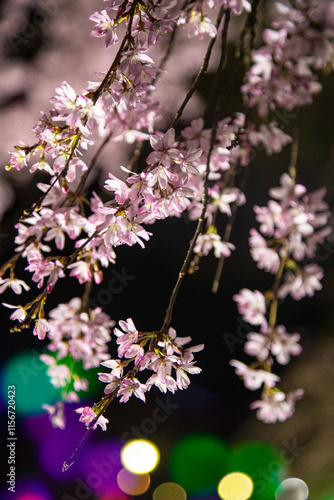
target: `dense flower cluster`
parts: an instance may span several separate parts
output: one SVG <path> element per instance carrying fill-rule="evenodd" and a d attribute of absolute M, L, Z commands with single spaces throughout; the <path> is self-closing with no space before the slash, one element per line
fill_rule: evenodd
<path fill-rule="evenodd" d="M 273 289 L 263 294 L 257 290 L 243 289 L 234 297 L 243 320 L 253 326 L 258 326 L 260 332 L 249 332 L 243 349 L 247 354 L 256 358 L 256 363 L 249 366 L 234 359 L 231 363 L 236 369 L 236 374 L 240 376 L 248 389 L 255 390 L 264 387 L 261 399 L 251 404 L 251 408 L 258 409 L 257 417 L 268 423 L 283 421 L 292 416 L 296 399 L 302 397 L 303 391 L 299 389 L 286 395 L 275 387 L 280 378 L 271 372 L 274 360 L 282 365 L 286 365 L 292 356 L 300 355 L 302 349 L 299 343 L 300 337 L 299 333 L 288 333 L 285 327 L 276 323 L 277 301 L 289 295 L 297 301 L 306 296 L 313 296 L 315 291 L 321 289 L 320 281 L 324 272 L 314 261 L 317 247 L 332 230 L 326 225 L 330 215 L 327 204 L 323 201 L 324 189 L 308 194 L 305 186 L 298 184 L 287 174 L 282 174 L 280 187 L 274 188 L 268 191 L 272 198 L 265 207 L 254 206 L 256 218 L 260 225 L 260 234 L 255 228 L 251 229 L 249 241 L 251 254 L 258 267 L 277 276 Z"/>
<path fill-rule="evenodd" d="M 182 347 L 191 341 L 191 337 L 178 337 L 174 329 L 170 327 L 166 334 L 160 335 L 156 332 L 138 332 L 131 317 L 124 321 L 120 321 L 119 325 L 122 330 L 115 328 L 114 333 L 117 339 L 119 359 L 110 359 L 100 364 L 105 367 L 111 369 L 111 373 L 99 373 L 99 380 L 107 384 L 104 391 L 107 398 L 116 396 L 120 398 L 120 402 L 127 402 L 132 395 L 146 402 L 145 394 L 153 386 L 158 387 L 160 391 L 165 393 L 169 391 L 173 393 L 178 389 L 182 390 L 188 387 L 190 380 L 187 374 L 198 374 L 202 370 L 194 364 L 194 353 L 200 351 L 204 348 L 204 344 L 186 348 Z M 89 427 L 91 422 L 96 419 L 100 408 L 99 404 L 92 408 L 87 407 L 77 410 L 81 415 L 80 419 Z M 154 372 L 144 383 L 140 382 L 136 375 L 146 369 Z M 96 421 L 105 431 L 106 425 L 105 419 L 100 424 L 100 416 Z M 128 369 L 130 362 L 134 365 L 132 369 Z M 148 349 L 144 349 L 148 343 Z"/>
<path fill-rule="evenodd" d="M 101 308 L 90 309 L 88 300 L 93 284 L 100 284 L 108 267 L 115 264 L 117 246 L 138 244 L 143 248 L 152 235 L 147 226 L 168 217 L 180 217 L 186 210 L 190 220 L 198 222 L 185 272 L 197 270 L 200 258 L 212 251 L 220 262 L 236 249 L 228 234 L 219 234 L 220 220 L 232 220 L 236 209 L 247 202 L 240 183 L 236 181 L 239 173 L 245 171 L 257 148 L 263 148 L 268 156 L 279 152 L 293 140 L 271 116 L 271 111 L 281 108 L 291 110 L 310 103 L 313 95 L 322 90 L 316 73 L 333 61 L 334 52 L 334 2 L 297 0 L 292 4 L 275 2 L 278 15 L 270 28 L 263 31 L 264 46 L 254 50 L 255 36 L 251 34 L 256 22 L 256 14 L 248 0 L 211 0 L 190 2 L 183 7 L 177 2 L 114 1 L 105 3 L 105 8 L 91 15 L 93 37 L 103 38 L 106 48 L 118 45 L 112 65 L 78 94 L 66 80 L 56 89 L 50 112 L 42 115 L 34 130 L 37 142 L 30 146 L 20 143 L 11 154 L 7 169 L 28 169 L 31 174 L 41 169 L 50 180 L 38 186 L 43 195 L 16 226 L 16 255 L 0 269 L 0 294 L 9 288 L 19 295 L 31 287 L 15 275 L 16 262 L 21 257 L 27 261 L 26 269 L 40 293 L 26 305 L 4 305 L 13 309 L 11 319 L 17 322 L 14 329 L 18 330 L 34 324 L 34 336 L 51 341 L 48 347 L 55 355 L 41 355 L 53 384 L 62 390 L 63 401 L 76 401 L 76 392 L 86 388 L 86 381 L 70 372 L 65 360 L 69 358 L 82 362 L 84 370 L 102 365 L 112 370 L 109 374 L 100 372 L 99 379 L 107 384 L 104 399 L 92 407 L 79 407 L 80 420 L 88 426 L 106 428 L 107 420 L 102 414 L 113 397 L 125 402 L 133 395 L 145 401 L 145 393 L 154 385 L 163 392 L 186 388 L 190 382 L 188 374 L 199 373 L 193 354 L 204 347 L 183 348 L 191 337 L 179 338 L 170 326 L 171 318 L 167 314 L 161 331 L 138 332 L 132 320 L 121 321 L 114 332 L 119 346 L 117 359 L 109 359 L 107 344 L 111 339 L 110 328 L 115 324 Z M 300 390 L 285 395 L 274 386 L 280 379 L 270 371 L 274 359 L 281 364 L 287 364 L 291 356 L 300 354 L 299 333 L 288 334 L 283 325 L 276 324 L 277 300 L 289 295 L 297 300 L 321 288 L 322 269 L 313 260 L 317 248 L 330 232 L 326 226 L 329 214 L 322 189 L 309 194 L 304 186 L 295 183 L 295 176 L 286 174 L 281 177 L 281 186 L 270 191 L 271 199 L 266 207 L 254 207 L 260 230 L 252 229 L 250 237 L 251 254 L 259 267 L 277 276 L 274 288 L 265 294 L 245 289 L 235 296 L 242 319 L 260 329 L 248 335 L 244 351 L 257 358 L 256 369 L 237 361 L 231 361 L 248 388 L 254 390 L 264 385 L 263 398 L 252 405 L 264 421 L 284 420 L 293 414 L 294 403 L 301 395 Z M 222 62 L 226 52 L 230 16 L 242 16 L 241 52 L 247 51 L 246 35 L 251 37 L 248 59 L 253 63 L 248 67 L 241 55 L 236 68 L 244 67 L 245 79 L 241 90 L 245 105 L 230 118 L 218 113 L 221 102 L 217 97 L 211 122 L 204 113 L 187 124 L 179 124 L 182 111 L 195 91 L 198 81 L 193 84 L 170 126 L 156 126 L 165 111 L 155 95 L 158 78 L 163 78 L 164 59 L 156 53 L 168 55 L 171 45 L 166 47 L 166 36 L 177 29 L 186 30 L 187 36 L 208 42 L 204 63 L 197 76 L 199 81 L 207 68 L 214 44 L 222 33 Z M 146 140 L 150 150 L 139 169 L 135 150 L 133 161 L 110 172 L 104 186 L 109 198 L 104 202 L 97 193 L 82 194 L 99 152 L 109 142 L 143 145 Z M 75 298 L 45 314 L 45 303 L 58 281 L 67 277 L 74 278 L 85 288 L 82 299 Z M 61 403 L 46 408 L 55 426 L 64 427 L 63 407 Z M 90 163 L 85 158 L 85 152 L 97 146 L 99 140 L 104 141 Z M 137 376 L 147 369 L 151 375 L 140 382 Z M 217 82 L 221 77 L 223 65 L 217 68 Z"/>
<path fill-rule="evenodd" d="M 257 109 L 258 114 L 262 117 L 266 117 L 270 111 L 279 107 L 291 110 L 311 103 L 314 95 L 320 92 L 321 86 L 315 73 L 333 62 L 334 20 L 334 2 L 325 0 L 298 0 L 293 2 L 293 7 L 288 3 L 276 2 L 275 6 L 277 14 L 273 23 L 272 29 L 264 29 L 263 36 L 265 45 L 253 52 L 252 56 L 253 64 L 248 73 L 246 82 L 242 89 L 249 97 L 249 106 Z"/>

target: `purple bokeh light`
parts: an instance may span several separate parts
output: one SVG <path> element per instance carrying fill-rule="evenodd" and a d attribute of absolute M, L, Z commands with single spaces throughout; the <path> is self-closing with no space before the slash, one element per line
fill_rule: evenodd
<path fill-rule="evenodd" d="M 92 444 L 86 447 L 83 453 L 81 475 L 83 474 L 85 483 L 97 494 L 112 498 L 128 498 L 120 489 L 117 482 L 117 476 L 122 467 L 120 455 L 123 444 L 118 440 L 111 440 L 109 439 L 97 444 Z"/>
<path fill-rule="evenodd" d="M 15 494 L 7 489 L 1 492 L 0 491 L 0 496 L 2 500 L 13 500 L 14 497 L 17 500 L 55 500 L 54 496 L 46 485 L 41 481 L 34 478 L 27 479 L 16 480 L 15 490 Z"/>

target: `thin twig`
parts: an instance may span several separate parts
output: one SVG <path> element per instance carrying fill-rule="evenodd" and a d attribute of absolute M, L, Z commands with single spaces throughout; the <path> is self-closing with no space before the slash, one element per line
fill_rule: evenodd
<path fill-rule="evenodd" d="M 301 115 L 299 111 L 296 121 L 295 119 L 295 121 L 293 129 L 293 135 L 292 133 L 293 138 L 291 147 L 290 164 L 289 162 L 288 172 L 292 180 L 293 184 L 294 184 L 296 180 L 296 176 L 297 172 L 296 167 L 297 162 L 299 145 L 300 125 L 300 117 Z"/>
<path fill-rule="evenodd" d="M 129 20 L 127 30 L 124 36 L 113 62 L 101 83 L 97 89 L 93 93 L 93 103 L 95 104 L 103 92 L 105 87 L 108 83 L 108 81 L 112 73 L 116 70 L 119 65 L 122 53 L 125 47 L 127 42 L 130 40 L 131 36 L 132 25 L 133 19 L 138 1 L 139 0 L 133 0 L 133 3 L 129 12 Z"/>
<path fill-rule="evenodd" d="M 110 132 L 106 138 L 103 141 L 97 150 L 90 162 L 88 168 L 82 176 L 78 185 L 75 191 L 75 192 L 70 195 L 69 205 L 71 205 L 75 200 L 81 193 L 83 189 L 89 174 L 95 165 L 100 155 L 105 147 L 109 142 L 114 132 Z"/>
<path fill-rule="evenodd" d="M 210 145 L 210 149 L 207 157 L 206 168 L 204 179 L 202 199 L 202 209 L 200 217 L 198 220 L 195 232 L 188 249 L 186 257 L 183 263 L 177 280 L 172 293 L 166 313 L 163 324 L 159 332 L 161 336 L 168 328 L 171 322 L 175 302 L 184 277 L 187 274 L 196 242 L 199 235 L 203 230 L 205 215 L 208 203 L 208 180 L 210 169 L 210 161 L 217 130 L 217 125 L 213 125 L 212 129 Z"/>
<path fill-rule="evenodd" d="M 224 98 L 233 81 L 242 65 L 247 66 L 245 59 L 246 56 L 245 51 L 245 38 L 248 29 L 250 36 L 248 49 L 250 53 L 254 46 L 255 34 L 255 26 L 257 19 L 257 9 L 261 0 L 254 0 L 251 13 L 249 14 L 243 31 L 240 38 L 240 51 L 239 62 L 231 79 L 226 86 L 220 99 Z M 229 242 L 231 234 L 236 218 L 238 206 L 234 203 L 231 210 L 231 215 L 226 226 L 223 238 L 224 241 Z M 219 260 L 213 282 L 212 289 L 212 293 L 217 293 L 220 283 L 222 273 L 225 261 L 225 257 L 223 254 Z M 244 191 L 247 181 L 249 173 L 249 166 L 243 171 L 240 187 L 241 191 Z M 248 110 L 245 119 L 245 128 L 247 125 L 247 119 L 249 112 Z"/>
<path fill-rule="evenodd" d="M 201 81 L 204 74 L 207 70 L 210 60 L 213 48 L 216 41 L 216 37 L 211 39 L 209 44 L 201 67 L 196 77 L 185 98 L 175 115 L 171 123 L 169 128 L 173 128 L 176 126 L 180 119 L 184 109 L 191 98 L 195 91 L 198 87 Z M 221 5 L 217 18 L 215 25 L 217 31 L 219 27 L 224 14 L 226 12 L 225 8 Z"/>
<path fill-rule="evenodd" d="M 216 139 L 217 131 L 217 112 L 214 113 L 215 119 L 212 128 L 210 140 L 210 145 L 206 162 L 206 169 L 203 181 L 202 206 L 201 214 L 198 220 L 196 229 L 193 237 L 190 243 L 185 259 L 183 263 L 178 277 L 170 298 L 163 323 L 156 341 L 157 342 L 166 331 L 168 328 L 172 320 L 173 311 L 177 296 L 185 275 L 187 274 L 190 264 L 193 252 L 198 236 L 202 233 L 204 225 L 206 211 L 209 199 L 208 192 L 208 182 L 210 171 L 210 162 L 212 153 Z M 229 16 L 225 16 L 224 31 L 226 31 L 229 23 Z M 217 24 L 218 28 L 224 11 L 222 8 L 218 15 L 220 19 Z M 224 51 L 226 51 L 226 36 L 225 38 Z"/>
<path fill-rule="evenodd" d="M 214 106 L 217 114 L 220 110 L 216 104 L 219 98 L 221 105 L 221 90 L 222 84 L 223 70 L 225 65 L 226 55 L 227 41 L 227 37 L 228 27 L 230 19 L 230 10 L 226 10 L 224 28 L 222 34 L 222 46 L 221 55 L 218 67 L 215 76 L 214 82 L 211 90 L 210 95 L 203 118 L 204 118 L 204 122 L 207 122 L 209 114 L 212 115 L 212 109 Z"/>

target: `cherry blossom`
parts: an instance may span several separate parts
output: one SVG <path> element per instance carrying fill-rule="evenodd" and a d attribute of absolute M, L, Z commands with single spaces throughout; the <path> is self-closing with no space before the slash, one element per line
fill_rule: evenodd
<path fill-rule="evenodd" d="M 62 402 L 57 402 L 55 405 L 43 404 L 42 407 L 48 414 L 52 425 L 55 428 L 65 429 L 66 424 L 64 416 L 64 403 Z"/>
<path fill-rule="evenodd" d="M 90 424 L 95 420 L 96 416 L 96 415 L 92 409 L 92 408 L 85 406 L 87 407 L 81 407 L 75 410 L 76 413 L 80 414 L 80 418 L 79 420 L 85 424 L 87 428 L 90 428 Z M 101 415 L 96 421 L 93 426 L 92 428 L 96 430 L 97 426 L 98 424 L 104 432 L 107 428 L 108 419 Z"/>
<path fill-rule="evenodd" d="M 276 325 L 274 332 L 272 333 L 273 341 L 272 339 L 271 350 L 272 354 L 275 356 L 277 361 L 281 364 L 286 365 L 290 359 L 290 355 L 298 355 L 302 352 L 302 347 L 297 343 L 300 339 L 300 334 L 296 333 L 292 334 L 286 333 L 284 325 Z"/>
<path fill-rule="evenodd" d="M 11 314 L 10 319 L 14 321 L 16 320 L 20 322 L 23 322 L 25 319 L 27 314 L 25 308 L 21 306 L 17 306 L 8 304 L 7 303 L 3 303 L 4 306 L 11 309 L 17 309 Z"/>
<path fill-rule="evenodd" d="M 114 329 L 114 333 L 117 337 L 117 343 L 119 344 L 118 353 L 119 357 L 122 357 L 131 346 L 138 341 L 138 332 L 131 318 L 130 318 L 125 321 L 120 321 L 119 324 L 123 331 L 123 332 L 116 328 Z"/>
<path fill-rule="evenodd" d="M 21 280 L 14 278 L 10 278 L 4 279 L 0 278 L 0 293 L 3 293 L 7 288 L 11 288 L 14 293 L 17 294 L 22 294 L 22 290 L 24 289 L 26 291 L 30 290 L 30 289 L 29 285 L 22 280 Z"/>
<path fill-rule="evenodd" d="M 163 136 L 155 135 L 150 136 L 150 143 L 152 147 L 153 151 L 147 158 L 147 162 L 150 166 L 156 163 L 161 164 L 165 167 L 170 167 L 173 161 L 173 157 L 176 156 L 177 157 L 179 153 L 177 148 L 171 146 L 175 146 L 175 133 L 174 129 L 169 129 Z"/>
<path fill-rule="evenodd" d="M 264 384 L 269 387 L 274 387 L 275 385 L 280 379 L 277 375 L 261 369 L 253 369 L 248 367 L 243 363 L 239 361 L 235 360 L 231 360 L 229 364 L 236 368 L 236 374 L 242 377 L 245 387 L 251 390 L 255 390 L 259 388 Z"/>
<path fill-rule="evenodd" d="M 304 263 L 304 259 L 307 254 L 315 258 L 316 241 L 323 241 L 323 234 L 329 234 L 327 205 L 323 198 L 326 191 L 322 190 L 308 194 L 305 186 L 298 184 L 292 176 L 286 173 L 280 177 L 280 187 L 269 189 L 269 195 L 276 200 L 269 200 L 266 207 L 254 206 L 256 218 L 260 225 L 259 232 L 254 227 L 250 231 L 250 253 L 259 268 L 276 275 L 273 288 L 264 293 L 243 289 L 233 297 L 244 320 L 253 325 L 260 325 L 260 332 L 249 332 L 244 347 L 244 351 L 257 359 L 258 367 L 255 371 L 235 359 L 231 363 L 236 369 L 236 373 L 243 377 L 246 387 L 252 389 L 260 383 L 253 371 L 271 375 L 271 367 L 275 359 L 280 364 L 285 365 L 290 361 L 290 357 L 300 355 L 303 349 L 299 343 L 300 334 L 287 332 L 285 326 L 276 323 L 278 300 L 290 296 L 297 301 L 306 296 L 313 296 L 316 290 L 323 288 L 320 282 L 323 276 L 323 269 L 315 263 Z M 258 410 L 257 417 L 267 423 L 287 420 L 294 411 L 295 400 L 300 398 L 302 393 L 297 391 L 286 397 L 279 389 L 269 391 L 265 388 L 259 401 L 252 403 L 250 407 Z M 269 317 L 269 322 L 261 321 L 261 315 Z M 273 387 L 267 381 L 264 387 Z"/>
<path fill-rule="evenodd" d="M 320 281 L 323 276 L 323 271 L 321 267 L 316 264 L 307 264 L 304 268 L 299 271 L 297 269 L 296 273 L 288 272 L 287 271 L 284 283 L 281 286 L 278 292 L 278 297 L 283 298 L 289 294 L 296 300 L 301 300 L 303 297 L 308 296 L 312 297 L 316 291 L 322 288 Z"/>
<path fill-rule="evenodd" d="M 238 312 L 242 315 L 244 320 L 252 325 L 262 325 L 266 324 L 265 314 L 266 310 L 265 297 L 260 291 L 256 290 L 254 292 L 248 289 L 242 289 L 239 293 L 233 296 L 233 299 L 237 302 L 238 306 Z"/>
<path fill-rule="evenodd" d="M 33 332 L 33 334 L 37 336 L 40 340 L 43 340 L 50 329 L 48 322 L 44 319 L 40 318 L 35 322 L 35 326 Z"/>
<path fill-rule="evenodd" d="M 118 39 L 117 32 L 116 34 L 114 20 L 110 19 L 110 18 L 106 10 L 102 10 L 100 13 L 96 12 L 90 16 L 90 20 L 96 23 L 96 25 L 91 32 L 91 35 L 99 38 L 106 36 L 105 43 L 107 49 L 111 45 L 117 43 Z"/>
<path fill-rule="evenodd" d="M 300 389 L 286 394 L 279 390 L 274 390 L 267 396 L 260 400 L 255 401 L 250 405 L 251 409 L 257 409 L 257 415 L 258 419 L 266 423 L 276 423 L 277 421 L 282 422 L 289 418 L 293 415 L 295 407 L 295 402 L 303 397 L 303 390 Z"/>
<path fill-rule="evenodd" d="M 140 399 L 144 402 L 146 401 L 145 397 L 145 393 L 147 390 L 146 384 L 141 384 L 135 377 L 131 379 L 125 378 L 121 381 L 119 389 L 117 395 L 120 396 L 120 402 L 127 402 L 132 394 L 136 397 Z"/>

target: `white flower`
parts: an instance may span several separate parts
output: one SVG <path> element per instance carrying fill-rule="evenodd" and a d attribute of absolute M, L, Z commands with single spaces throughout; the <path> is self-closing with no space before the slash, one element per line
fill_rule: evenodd
<path fill-rule="evenodd" d="M 274 387 L 275 385 L 280 379 L 277 375 L 261 369 L 254 369 L 250 368 L 242 362 L 235 360 L 231 360 L 230 365 L 236 368 L 236 374 L 242 377 L 245 387 L 251 390 L 255 390 L 261 387 L 262 383 L 269 387 Z"/>
<path fill-rule="evenodd" d="M 7 288 L 11 288 L 14 293 L 17 294 L 21 294 L 22 292 L 23 287 L 26 291 L 30 290 L 30 287 L 22 280 L 11 278 L 4 279 L 0 278 L 0 294 L 4 292 Z"/>

